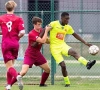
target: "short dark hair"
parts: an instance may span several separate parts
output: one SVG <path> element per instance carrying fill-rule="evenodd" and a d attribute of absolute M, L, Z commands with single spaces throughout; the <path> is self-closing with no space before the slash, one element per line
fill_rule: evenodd
<path fill-rule="evenodd" d="M 68 17 L 69 15 L 70 14 L 66 12 L 62 12 L 61 17 L 63 17 L 67 15 Z"/>
<path fill-rule="evenodd" d="M 32 23 L 34 24 L 38 24 L 36 23 L 38 22 L 42 23 L 42 19 L 38 17 L 34 16 L 32 19 Z"/>

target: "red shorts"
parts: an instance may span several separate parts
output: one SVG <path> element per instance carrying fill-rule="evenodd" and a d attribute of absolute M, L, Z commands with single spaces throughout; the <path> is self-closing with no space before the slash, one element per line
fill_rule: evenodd
<path fill-rule="evenodd" d="M 2 52 L 4 60 L 5 64 L 6 63 L 10 60 L 12 60 L 17 59 L 19 47 L 19 44 L 14 43 L 16 44 L 13 44 L 9 43 L 11 44 L 6 43 L 2 43 Z"/>
<path fill-rule="evenodd" d="M 37 66 L 39 66 L 46 63 L 47 62 L 43 55 L 42 55 L 40 51 L 35 51 L 37 52 L 29 53 L 27 50 L 24 57 L 23 65 L 24 64 L 30 65 L 29 66 L 29 68 L 32 68 L 33 64 Z"/>

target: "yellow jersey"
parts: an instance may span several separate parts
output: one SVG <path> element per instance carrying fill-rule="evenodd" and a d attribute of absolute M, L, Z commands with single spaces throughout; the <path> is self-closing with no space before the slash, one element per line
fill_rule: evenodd
<path fill-rule="evenodd" d="M 66 34 L 73 34 L 74 32 L 73 28 L 69 25 L 62 26 L 60 23 L 60 21 L 52 21 L 50 24 L 50 25 L 52 28 L 50 31 L 50 46 L 55 46 L 61 45 L 66 42 L 64 42 L 64 41 Z"/>

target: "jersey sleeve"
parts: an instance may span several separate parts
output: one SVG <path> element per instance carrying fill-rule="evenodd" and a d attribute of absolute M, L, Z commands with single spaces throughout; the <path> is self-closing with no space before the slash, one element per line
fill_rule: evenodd
<path fill-rule="evenodd" d="M 24 21 L 21 19 L 23 18 L 19 18 L 18 30 L 21 32 L 25 32 Z"/>
<path fill-rule="evenodd" d="M 53 28 L 55 24 L 54 22 L 51 22 L 49 25 Z"/>
<path fill-rule="evenodd" d="M 69 24 L 68 31 L 65 33 L 69 34 L 73 34 L 74 32 L 74 30 Z"/>

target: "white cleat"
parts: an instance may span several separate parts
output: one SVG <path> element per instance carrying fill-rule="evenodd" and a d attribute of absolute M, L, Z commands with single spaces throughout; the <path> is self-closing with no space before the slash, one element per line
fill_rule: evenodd
<path fill-rule="evenodd" d="M 7 85 L 6 88 L 6 90 L 11 90 L 11 85 Z"/>
<path fill-rule="evenodd" d="M 18 85 L 20 90 L 23 90 L 23 87 L 22 76 L 18 75 L 17 78 Z"/>

